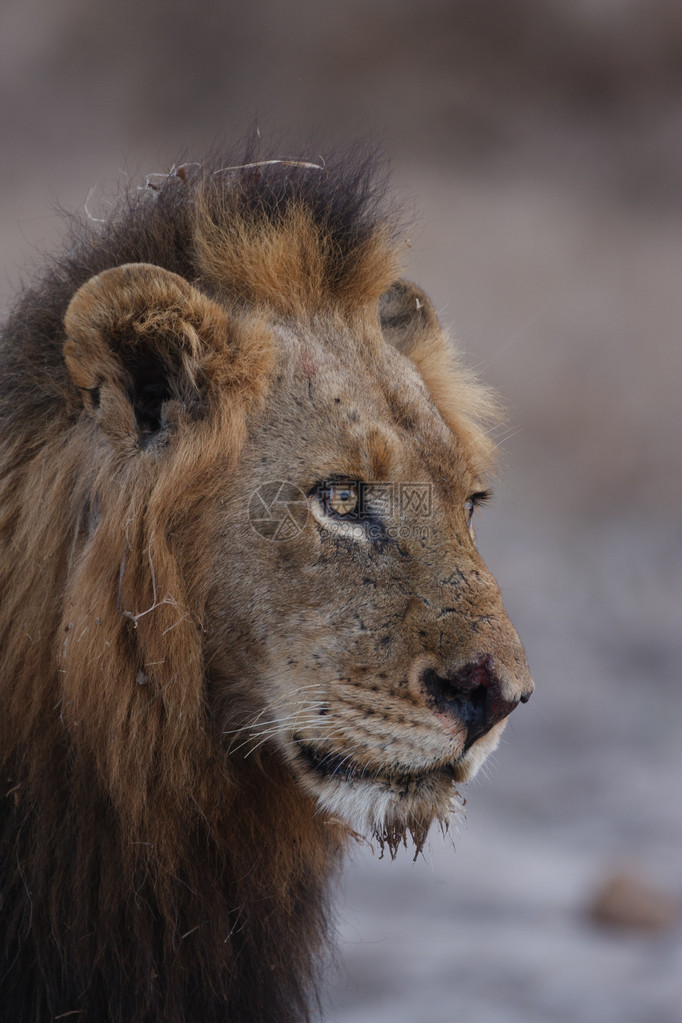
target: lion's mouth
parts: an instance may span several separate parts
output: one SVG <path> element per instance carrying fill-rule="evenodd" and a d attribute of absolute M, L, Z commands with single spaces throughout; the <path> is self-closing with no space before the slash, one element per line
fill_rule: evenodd
<path fill-rule="evenodd" d="M 407 769 L 402 765 L 379 767 L 358 764 L 348 755 L 342 752 L 326 751 L 309 745 L 301 738 L 294 736 L 299 760 L 303 762 L 307 770 L 322 778 L 349 781 L 383 782 L 392 788 L 413 787 L 423 782 L 441 778 L 448 781 L 455 781 L 455 765 L 449 763 L 431 768 Z"/>

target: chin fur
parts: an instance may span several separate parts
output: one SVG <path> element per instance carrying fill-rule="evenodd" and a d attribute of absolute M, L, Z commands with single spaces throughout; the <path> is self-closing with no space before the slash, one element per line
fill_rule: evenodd
<path fill-rule="evenodd" d="M 400 844 L 406 845 L 410 835 L 418 856 L 422 848 L 431 825 L 436 821 L 446 828 L 450 818 L 465 805 L 455 785 L 473 779 L 488 755 L 497 747 L 505 722 L 501 722 L 452 764 L 441 765 L 430 769 L 372 770 L 357 767 L 346 756 L 326 754 L 296 739 L 287 751 L 287 758 L 299 782 L 316 800 L 321 809 L 333 817 L 340 818 L 354 830 L 375 840 L 394 857 Z"/>
<path fill-rule="evenodd" d="M 413 841 L 417 854 L 421 851 L 432 823 L 436 820 L 446 827 L 449 818 L 464 805 L 455 785 L 456 775 L 453 765 L 408 773 L 386 773 L 361 771 L 345 762 L 330 766 L 329 762 L 304 746 L 299 745 L 288 756 L 299 782 L 316 800 L 321 809 L 332 816 L 343 820 L 355 831 L 374 839 L 394 857 L 400 844 L 407 845 L 408 835 Z"/>

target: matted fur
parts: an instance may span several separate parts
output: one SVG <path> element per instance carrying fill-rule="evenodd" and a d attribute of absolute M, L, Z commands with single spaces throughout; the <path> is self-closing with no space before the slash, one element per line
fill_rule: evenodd
<path fill-rule="evenodd" d="M 0 630 L 2 706 L 0 741 L 4 783 L 0 843 L 3 942 L 0 964 L 0 1003 L 7 1021 L 39 1023 L 70 1014 L 93 1023 L 307 1020 L 316 968 L 328 937 L 327 889 L 351 830 L 348 816 L 325 808 L 276 739 L 257 728 L 298 686 L 293 657 L 282 660 L 276 688 L 258 658 L 255 636 L 268 620 L 248 625 L 231 609 L 252 563 L 248 548 L 265 541 L 245 531 L 245 565 L 231 565 L 223 507 L 247 498 L 244 455 L 275 397 L 285 339 L 304 338 L 301 358 L 311 395 L 318 357 L 313 338 L 329 330 L 350 345 L 378 344 L 380 319 L 386 342 L 413 361 L 458 445 L 459 462 L 480 479 L 488 469 L 493 447 L 486 429 L 496 409 L 486 392 L 455 365 L 425 296 L 397 280 L 400 244 L 367 161 L 318 168 L 293 164 L 259 165 L 248 153 L 236 171 L 225 158 L 179 169 L 126 197 L 104 226 L 73 225 L 70 246 L 16 305 L 2 334 L 0 400 Z M 384 836 L 393 845 L 411 824 L 422 841 L 431 816 L 440 816 L 447 804 L 437 799 L 410 822 L 386 817 Z M 368 424 L 367 436 L 376 468 L 392 449 Z M 271 577 L 260 593 L 270 601 L 281 579 Z M 230 735 L 258 737 L 258 749 L 230 740 Z M 515 646 L 508 662 L 523 658 Z"/>

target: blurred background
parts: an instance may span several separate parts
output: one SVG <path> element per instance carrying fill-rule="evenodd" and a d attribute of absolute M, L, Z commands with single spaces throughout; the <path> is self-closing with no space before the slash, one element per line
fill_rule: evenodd
<path fill-rule="evenodd" d="M 128 0 L 4 0 L 0 8 L 0 136 L 4 168 L 0 201 L 1 299 L 6 308 L 26 266 L 58 242 L 59 206 L 103 217 L 113 189 L 201 154 L 218 139 L 237 140 L 257 122 L 274 155 L 287 155 L 286 139 L 307 139 L 310 160 L 359 137 L 375 140 L 391 157 L 394 191 L 411 215 L 408 274 L 423 285 L 482 377 L 499 388 L 511 414 L 495 505 L 479 515 L 480 548 L 503 588 L 506 605 L 527 647 L 538 690 L 530 704 L 514 713 L 498 752 L 478 780 L 466 787 L 467 811 L 444 840 L 436 834 L 417 864 L 406 851 L 392 864 L 358 847 L 339 894 L 340 956 L 326 983 L 327 1018 L 335 1023 L 678 1023 L 682 1018 L 682 740 L 682 538 L 680 528 L 682 489 L 682 5 L 676 0 L 371 0 L 226 3 Z"/>

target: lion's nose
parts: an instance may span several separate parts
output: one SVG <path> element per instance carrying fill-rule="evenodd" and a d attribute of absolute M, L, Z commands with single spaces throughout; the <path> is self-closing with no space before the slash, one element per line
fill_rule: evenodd
<path fill-rule="evenodd" d="M 492 657 L 485 656 L 447 675 L 440 675 L 433 669 L 424 670 L 421 681 L 423 694 L 428 705 L 439 714 L 447 714 L 467 728 L 466 749 L 514 710 L 519 702 L 528 702 L 532 689 L 521 694 L 518 698 L 510 699 L 502 695 L 502 684 L 493 671 Z"/>

